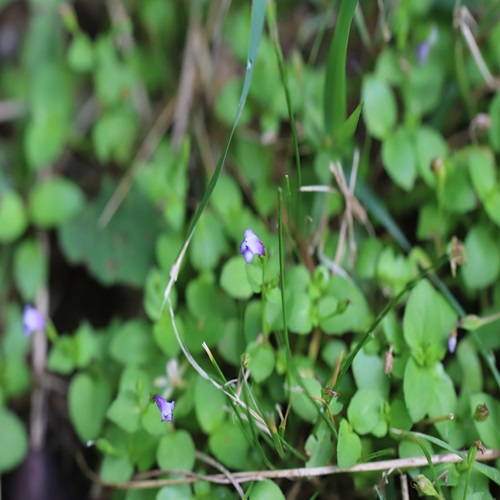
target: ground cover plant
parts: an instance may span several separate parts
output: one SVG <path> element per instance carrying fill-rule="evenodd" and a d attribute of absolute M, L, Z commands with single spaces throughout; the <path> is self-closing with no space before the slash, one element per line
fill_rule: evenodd
<path fill-rule="evenodd" d="M 0 481 L 5 498 L 217 499 L 222 498 L 498 498 L 500 490 L 500 375 L 495 357 L 500 349 L 500 182 L 500 4 L 493 0 L 470 2 L 449 0 L 254 2 L 133 0 L 74 1 L 2 1 L 0 15 L 0 244 Z"/>

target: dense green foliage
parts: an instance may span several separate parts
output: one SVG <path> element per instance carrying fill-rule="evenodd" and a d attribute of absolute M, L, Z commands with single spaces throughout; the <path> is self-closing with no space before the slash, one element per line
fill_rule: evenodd
<path fill-rule="evenodd" d="M 2 117 L 0 164 L 0 473 L 13 471 L 40 442 L 33 436 L 33 422 L 55 414 L 76 434 L 70 454 L 83 452 L 103 484 L 116 488 L 112 498 L 286 498 L 293 484 L 279 477 L 279 469 L 297 469 L 299 498 L 328 495 L 400 498 L 402 485 L 396 469 L 408 469 L 408 482 L 424 495 L 450 499 L 495 497 L 500 487 L 500 469 L 475 460 L 485 453 L 500 462 L 500 376 L 494 356 L 500 352 L 497 317 L 500 308 L 500 77 L 500 5 L 496 0 L 472 2 L 437 0 L 310 2 L 222 1 L 109 0 L 95 3 L 30 0 L 28 10 L 4 1 L 3 11 L 22 17 L 18 43 L 1 63 L 0 96 L 15 109 L 14 116 Z M 81 265 L 104 292 L 99 315 L 85 307 L 83 297 L 95 288 L 78 290 L 62 276 Z M 23 304 L 34 304 L 48 320 L 46 329 L 23 337 Z M 250 227 L 266 248 L 247 265 L 238 248 Z M 153 393 L 175 402 L 174 422 L 161 422 Z M 359 467 L 356 473 L 323 468 L 314 484 L 298 468 Z M 119 308 L 111 288 L 140 292 Z M 432 464 L 433 454 L 461 455 L 463 462 Z M 362 466 L 388 458 L 402 461 L 374 472 Z M 51 393 L 67 402 L 67 412 L 50 406 Z M 184 471 L 205 475 L 223 472 L 222 480 L 194 478 Z M 244 471 L 272 471 L 263 482 L 252 473 L 243 481 Z M 29 394 L 46 398 L 47 406 L 30 405 Z M 424 466 L 412 467 L 407 459 L 425 456 Z M 64 332 L 57 321 L 78 326 Z M 48 431 L 46 441 L 59 439 Z"/>

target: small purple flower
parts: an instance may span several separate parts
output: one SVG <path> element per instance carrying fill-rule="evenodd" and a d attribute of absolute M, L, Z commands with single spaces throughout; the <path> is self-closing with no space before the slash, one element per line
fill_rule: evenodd
<path fill-rule="evenodd" d="M 426 40 L 418 45 L 417 47 L 416 54 L 417 61 L 419 65 L 423 65 L 427 60 L 430 52 L 431 46 L 431 44 Z"/>
<path fill-rule="evenodd" d="M 450 336 L 448 340 L 448 349 L 451 354 L 453 354 L 455 351 L 457 343 L 457 339 L 456 336 Z"/>
<path fill-rule="evenodd" d="M 453 354 L 455 351 L 457 344 L 457 330 L 453 329 L 450 334 L 450 335 L 448 339 L 448 351 Z"/>
<path fill-rule="evenodd" d="M 422 42 L 417 46 L 416 55 L 417 62 L 421 66 L 426 62 L 429 56 L 431 48 L 434 46 L 437 41 L 438 37 L 438 30 L 434 25 L 426 40 Z"/>
<path fill-rule="evenodd" d="M 264 256 L 265 254 L 264 245 L 251 229 L 247 229 L 244 233 L 244 239 L 240 246 L 240 252 L 244 257 L 246 263 L 249 264 L 253 261 L 254 255 Z"/>
<path fill-rule="evenodd" d="M 161 413 L 161 422 L 166 421 L 173 422 L 173 413 L 175 405 L 175 401 L 169 402 L 157 394 L 153 395 L 153 399 Z"/>
<path fill-rule="evenodd" d="M 35 308 L 27 304 L 24 309 L 23 316 L 23 327 L 24 335 L 27 337 L 31 336 L 34 332 L 39 331 L 45 330 L 46 326 L 46 321 L 43 315 Z"/>

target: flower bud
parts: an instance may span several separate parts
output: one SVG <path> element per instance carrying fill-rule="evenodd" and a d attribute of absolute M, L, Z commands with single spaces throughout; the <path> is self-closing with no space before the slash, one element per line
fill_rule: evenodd
<path fill-rule="evenodd" d="M 489 410 L 486 404 L 485 403 L 483 404 L 478 404 L 474 413 L 474 420 L 478 422 L 484 422 L 489 416 Z"/>

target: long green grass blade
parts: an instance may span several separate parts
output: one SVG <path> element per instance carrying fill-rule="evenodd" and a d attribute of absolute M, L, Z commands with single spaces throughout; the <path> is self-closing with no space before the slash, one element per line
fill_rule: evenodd
<path fill-rule="evenodd" d="M 342 126 L 346 119 L 347 108 L 346 89 L 346 63 L 347 47 L 350 29 L 358 0 L 343 0 L 340 7 L 338 19 L 329 53 L 327 65 L 324 92 L 324 117 L 325 133 L 330 136 L 335 136 Z"/>
<path fill-rule="evenodd" d="M 164 292 L 164 298 L 161 310 L 164 308 L 170 294 L 173 285 L 177 278 L 181 263 L 193 236 L 200 218 L 208 203 L 218 181 L 234 134 L 248 95 L 264 25 L 266 6 L 266 0 L 253 0 L 252 5 L 251 29 L 246 71 L 241 95 L 237 111 L 232 128 L 215 170 L 210 180 L 204 195 L 193 217 L 189 227 L 185 241 L 170 271 L 170 280 Z"/>
<path fill-rule="evenodd" d="M 187 239 L 191 240 L 198 222 L 203 212 L 206 207 L 216 185 L 223 167 L 231 142 L 247 98 L 251 82 L 264 25 L 266 2 L 265 0 L 253 0 L 252 5 L 251 32 L 250 37 L 246 71 L 241 95 L 237 111 L 233 125 L 225 146 L 205 193 L 195 214 L 189 227 Z"/>

